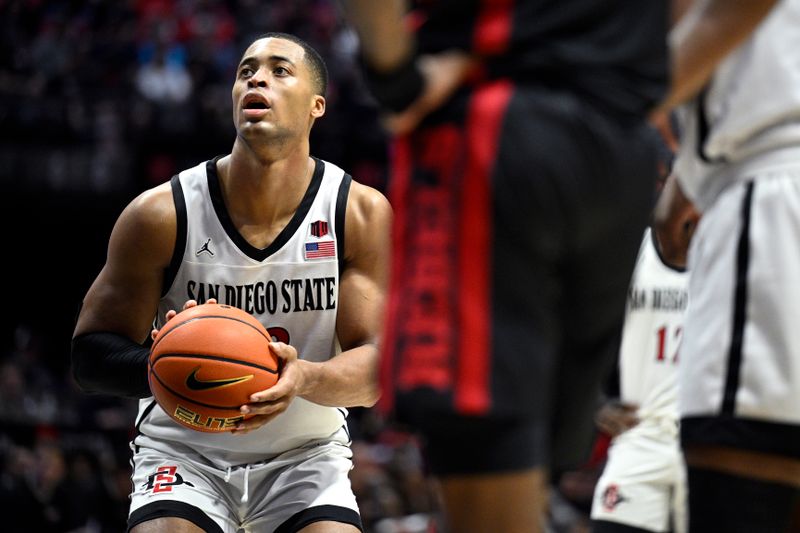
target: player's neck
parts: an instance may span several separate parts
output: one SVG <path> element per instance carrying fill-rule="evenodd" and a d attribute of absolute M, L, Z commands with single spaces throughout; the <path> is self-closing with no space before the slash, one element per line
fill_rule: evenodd
<path fill-rule="evenodd" d="M 283 158 L 274 159 L 258 156 L 247 148 L 236 143 L 232 154 L 221 159 L 217 166 L 226 207 L 234 218 L 241 217 L 242 221 L 249 224 L 271 224 L 290 217 L 304 196 L 314 171 L 314 161 L 309 157 L 308 150 L 298 150 Z"/>

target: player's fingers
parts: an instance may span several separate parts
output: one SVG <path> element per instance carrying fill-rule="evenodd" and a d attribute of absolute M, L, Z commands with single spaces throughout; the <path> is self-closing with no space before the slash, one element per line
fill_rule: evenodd
<path fill-rule="evenodd" d="M 183 309 L 184 310 L 197 306 L 197 301 L 192 299 L 193 300 L 189 300 L 184 304 Z"/>
<path fill-rule="evenodd" d="M 273 354 L 274 354 L 284 361 L 289 361 L 296 360 L 298 356 L 296 349 L 290 345 L 289 345 L 279 341 L 275 342 L 270 342 L 269 347 Z"/>
<path fill-rule="evenodd" d="M 156 338 L 159 330 L 157 329 L 153 329 L 151 332 L 151 339 L 155 341 Z"/>
<path fill-rule="evenodd" d="M 242 434 L 250 432 L 259 428 L 268 423 L 284 411 L 285 409 L 284 409 L 264 414 L 258 414 L 239 423 L 233 431 L 236 434 Z"/>

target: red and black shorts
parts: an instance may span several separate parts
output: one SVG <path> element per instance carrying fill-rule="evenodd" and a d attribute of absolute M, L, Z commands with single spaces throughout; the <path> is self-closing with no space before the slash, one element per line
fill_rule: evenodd
<path fill-rule="evenodd" d="M 389 195 L 395 210 L 393 272 L 382 374 L 384 409 L 425 435 L 431 468 L 438 473 L 491 472 L 541 466 L 557 467 L 576 463 L 589 452 L 593 436 L 592 419 L 601 383 L 616 354 L 629 281 L 642 233 L 651 209 L 657 172 L 655 135 L 643 123 L 614 120 L 567 92 L 520 86 L 500 80 L 461 93 L 412 135 L 396 141 Z"/>

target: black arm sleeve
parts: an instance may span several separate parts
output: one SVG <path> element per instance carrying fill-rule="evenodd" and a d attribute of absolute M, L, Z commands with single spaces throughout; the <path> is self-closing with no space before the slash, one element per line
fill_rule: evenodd
<path fill-rule="evenodd" d="M 107 332 L 92 332 L 75 337 L 72 342 L 71 359 L 73 377 L 84 392 L 94 392 L 134 398 L 143 398 L 151 395 L 148 383 L 147 369 L 149 349 L 119 334 Z"/>
<path fill-rule="evenodd" d="M 393 112 L 401 112 L 417 99 L 423 91 L 425 82 L 414 57 L 411 57 L 405 62 L 389 72 L 379 72 L 372 68 L 366 61 L 362 59 L 365 80 L 372 94 L 381 106 Z"/>

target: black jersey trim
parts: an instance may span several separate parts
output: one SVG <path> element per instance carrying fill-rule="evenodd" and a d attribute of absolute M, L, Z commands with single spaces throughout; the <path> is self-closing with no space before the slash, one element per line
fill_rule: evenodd
<path fill-rule="evenodd" d="M 149 405 L 145 408 L 135 427 L 135 432 L 136 436 L 141 435 L 140 427 L 144 420 L 150 413 L 154 409 L 157 404 L 154 398 Z M 135 441 L 135 436 L 134 439 Z"/>
<path fill-rule="evenodd" d="M 749 233 L 754 182 L 750 181 L 747 186 L 741 209 L 741 216 L 742 224 L 737 249 L 737 255 L 732 338 L 728 357 L 724 391 L 721 410 L 724 415 L 733 415 L 735 411 L 736 394 L 739 387 L 743 350 L 744 332 L 746 320 L 746 310 L 748 294 L 747 287 L 747 279 L 750 259 Z"/>
<path fill-rule="evenodd" d="M 336 219 L 335 226 L 335 236 L 337 244 L 337 254 L 340 276 L 344 268 L 345 246 L 345 221 L 347 204 L 352 178 L 349 174 L 345 174 L 339 186 L 336 203 L 335 214 Z"/>
<path fill-rule="evenodd" d="M 330 521 L 348 524 L 352 525 L 363 531 L 360 515 L 354 510 L 344 507 L 332 505 L 321 505 L 308 508 L 298 512 L 281 524 L 275 531 L 275 533 L 294 533 L 313 523 L 324 521 Z"/>
<path fill-rule="evenodd" d="M 216 163 L 219 157 L 207 162 L 208 186 L 211 200 L 218 218 L 228 236 L 243 254 L 257 261 L 263 261 L 286 244 L 298 229 L 311 207 L 320 187 L 324 173 L 325 163 L 314 157 L 315 167 L 312 178 L 301 202 L 290 221 L 281 231 L 270 245 L 262 249 L 257 248 L 250 244 L 238 231 L 232 221 L 223 199 Z"/>
<path fill-rule="evenodd" d="M 800 459 L 800 449 L 797 445 L 800 440 L 800 425 L 772 422 L 761 420 L 728 416 L 700 416 L 683 418 L 680 425 L 681 442 L 683 446 L 702 445 L 718 445 Z"/>
<path fill-rule="evenodd" d="M 199 508 L 183 502 L 170 500 L 158 501 L 147 504 L 131 513 L 128 520 L 127 531 L 144 522 L 158 518 L 174 517 L 188 520 L 208 533 L 223 533 L 223 529 Z"/>
<path fill-rule="evenodd" d="M 187 240 L 187 212 L 185 199 L 180 181 L 178 175 L 174 175 L 170 181 L 173 199 L 176 211 L 176 239 L 172 257 L 169 265 L 164 271 L 164 275 L 162 285 L 161 298 L 165 297 L 173 284 L 182 262 Z"/>
<path fill-rule="evenodd" d="M 650 232 L 650 236 L 652 243 L 654 249 L 659 260 L 663 266 L 673 271 L 680 273 L 686 273 L 686 267 L 680 267 L 670 263 L 663 257 L 657 237 L 655 229 L 651 228 Z"/>
<path fill-rule="evenodd" d="M 696 149 L 698 157 L 706 163 L 713 164 L 726 162 L 726 158 L 722 157 L 714 159 L 707 155 L 705 151 L 705 145 L 708 139 L 710 129 L 707 117 L 706 108 L 706 101 L 708 93 L 708 85 L 701 90 L 697 97 L 696 114 L 697 112 L 697 142 Z"/>

